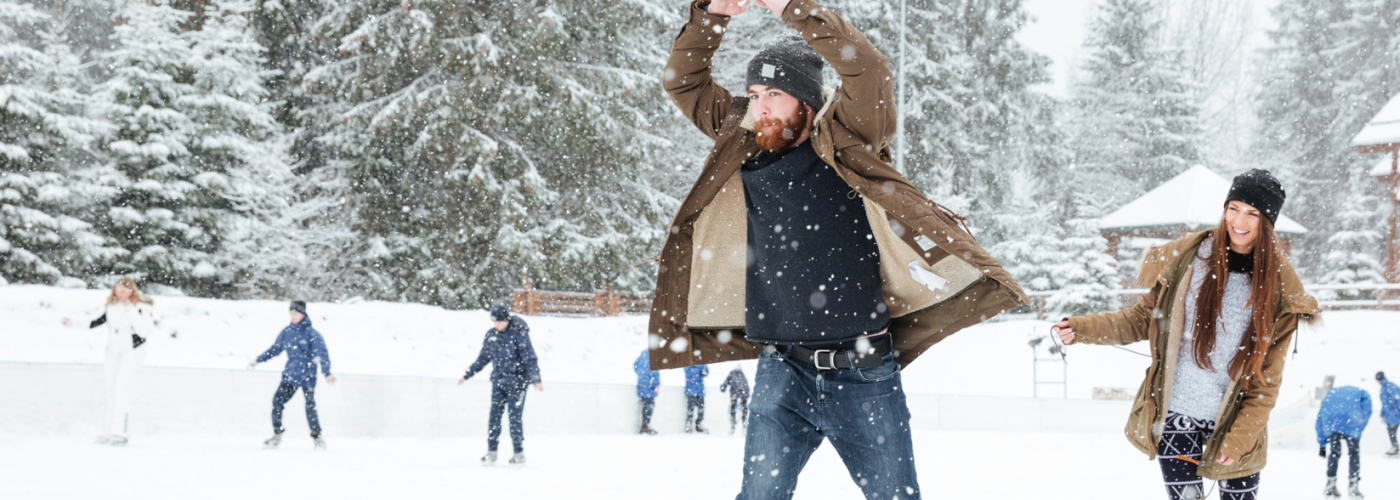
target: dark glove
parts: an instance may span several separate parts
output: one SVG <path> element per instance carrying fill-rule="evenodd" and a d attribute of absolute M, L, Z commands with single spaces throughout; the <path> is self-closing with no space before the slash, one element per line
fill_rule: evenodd
<path fill-rule="evenodd" d="M 1319 456 L 1325 458 L 1327 457 L 1326 448 L 1324 447 L 1319 447 Z"/>

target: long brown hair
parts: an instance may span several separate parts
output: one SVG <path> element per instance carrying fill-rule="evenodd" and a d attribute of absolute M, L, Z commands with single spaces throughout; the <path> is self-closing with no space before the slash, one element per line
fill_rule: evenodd
<path fill-rule="evenodd" d="M 129 288 L 132 292 L 131 299 L 133 303 L 139 303 L 153 304 L 153 300 L 146 296 L 141 294 L 134 280 L 128 276 L 121 276 L 112 287 L 110 295 L 105 304 L 110 305 L 119 301 L 116 291 L 118 286 Z"/>
<path fill-rule="evenodd" d="M 1251 290 L 1248 305 L 1252 307 L 1251 320 L 1241 340 L 1240 348 L 1229 364 L 1228 372 L 1232 378 L 1238 380 L 1242 378 L 1251 386 L 1263 383 L 1262 367 L 1267 351 L 1271 345 L 1277 307 L 1281 293 L 1280 268 L 1283 258 L 1271 222 L 1261 214 L 1258 233 L 1252 253 Z M 1195 310 L 1195 338 L 1191 347 L 1193 361 L 1201 368 L 1214 371 L 1210 355 L 1215 347 L 1217 323 L 1227 282 L 1229 237 L 1227 224 L 1223 216 L 1220 224 L 1214 229 L 1209 271 L 1199 290 Z"/>

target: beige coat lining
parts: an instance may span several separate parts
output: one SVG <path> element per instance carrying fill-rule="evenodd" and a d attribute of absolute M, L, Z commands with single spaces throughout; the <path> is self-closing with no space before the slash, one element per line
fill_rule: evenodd
<path fill-rule="evenodd" d="M 744 324 L 747 253 L 747 216 L 741 173 L 735 172 L 697 219 L 694 227 L 691 278 L 686 325 L 692 328 L 721 329 L 742 329 Z M 885 211 L 867 197 L 864 201 L 869 222 L 879 250 L 883 294 L 891 317 L 896 318 L 925 309 L 956 296 L 982 279 L 982 273 L 969 263 L 950 255 L 929 266 L 916 250 L 902 240 L 888 220 Z M 942 287 L 935 290 L 914 279 L 909 268 L 910 262 L 948 281 Z"/>

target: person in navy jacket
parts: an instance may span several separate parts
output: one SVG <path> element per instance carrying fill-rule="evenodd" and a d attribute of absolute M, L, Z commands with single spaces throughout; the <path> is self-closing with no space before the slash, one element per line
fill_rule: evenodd
<path fill-rule="evenodd" d="M 532 385 L 538 390 L 543 391 L 537 358 L 529 336 L 529 328 L 524 320 L 511 314 L 507 305 L 499 304 L 491 308 L 491 317 L 495 324 L 493 328 L 487 330 L 481 351 L 477 359 L 458 382 L 459 386 L 482 370 L 489 363 L 494 365 L 490 379 L 492 383 L 492 397 L 488 425 L 488 452 L 481 460 L 484 466 L 495 463 L 501 427 L 500 420 L 508 407 L 510 415 L 510 431 L 514 454 L 509 463 L 515 465 L 523 464 L 525 460 L 523 449 L 523 412 L 527 386 Z"/>
<path fill-rule="evenodd" d="M 655 435 L 657 432 L 649 426 L 655 405 L 655 399 L 659 393 L 659 386 L 660 380 L 659 373 L 650 369 L 649 356 L 649 349 L 644 349 L 634 363 L 634 371 L 637 376 L 637 393 L 641 407 L 641 414 L 642 420 L 639 434 Z"/>
<path fill-rule="evenodd" d="M 1377 372 L 1376 379 L 1380 386 L 1380 393 L 1381 409 L 1380 416 L 1387 427 L 1388 435 L 1391 443 L 1391 447 L 1386 455 L 1393 458 L 1400 454 L 1400 443 L 1397 443 L 1397 428 L 1400 428 L 1400 387 L 1386 378 L 1384 372 Z"/>
<path fill-rule="evenodd" d="M 1349 451 L 1349 495 L 1353 498 L 1362 498 L 1359 488 L 1360 456 L 1360 441 L 1363 432 L 1372 414 L 1372 405 L 1370 395 L 1364 390 L 1350 385 L 1332 389 L 1321 403 L 1315 426 L 1321 456 L 1327 457 L 1328 461 L 1327 475 L 1328 479 L 1324 492 L 1326 498 L 1340 498 L 1340 493 L 1336 490 L 1338 464 L 1341 452 L 1341 443 L 1346 441 Z"/>
<path fill-rule="evenodd" d="M 314 396 L 317 382 L 316 372 L 318 364 L 328 383 L 333 384 L 337 381 L 331 374 L 331 365 L 327 347 L 322 335 L 312 327 L 312 323 L 306 312 L 306 304 L 303 300 L 291 301 L 289 309 L 291 324 L 283 329 L 270 348 L 249 364 L 249 370 L 285 352 L 287 359 L 279 386 L 273 398 L 272 421 L 275 436 L 263 442 L 267 448 L 276 448 L 280 443 L 283 431 L 282 418 L 285 405 L 298 389 L 302 390 L 305 402 L 305 412 L 314 442 L 317 449 L 325 449 L 325 443 L 321 436 L 321 429 Z"/>
<path fill-rule="evenodd" d="M 685 432 L 709 433 L 701 425 L 704 415 L 704 401 L 705 391 L 703 379 L 709 375 L 708 365 L 692 365 L 684 368 L 685 378 L 686 376 L 685 394 L 687 401 L 687 415 Z"/>
<path fill-rule="evenodd" d="M 741 367 L 736 366 L 728 375 L 725 381 L 719 388 L 722 393 L 728 391 L 730 396 L 729 413 L 731 427 L 730 432 L 732 436 L 741 420 L 745 429 L 747 428 L 748 402 L 750 387 Z"/>

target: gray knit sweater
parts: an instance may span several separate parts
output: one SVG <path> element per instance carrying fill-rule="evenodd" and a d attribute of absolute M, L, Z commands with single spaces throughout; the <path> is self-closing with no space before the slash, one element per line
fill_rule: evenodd
<path fill-rule="evenodd" d="M 1199 419 L 1214 421 L 1217 417 L 1226 391 L 1232 381 L 1227 369 L 1240 346 L 1241 339 L 1251 320 L 1252 308 L 1248 303 L 1250 292 L 1250 278 L 1249 274 L 1230 272 L 1228 276 L 1220 314 L 1217 319 L 1216 340 L 1211 357 L 1213 372 L 1198 367 L 1192 358 L 1195 306 L 1199 291 L 1210 269 L 1209 259 L 1213 241 L 1213 236 L 1199 245 L 1183 312 L 1187 320 L 1177 359 L 1168 410 L 1172 412 Z"/>

